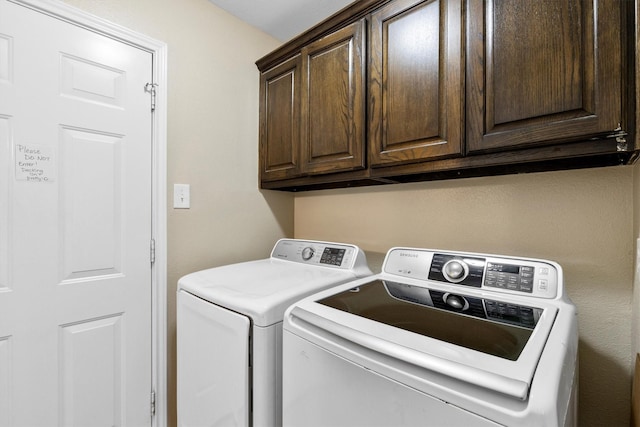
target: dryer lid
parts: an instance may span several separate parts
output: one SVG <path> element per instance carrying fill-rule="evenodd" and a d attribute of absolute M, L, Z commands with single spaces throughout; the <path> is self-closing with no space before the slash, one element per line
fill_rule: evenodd
<path fill-rule="evenodd" d="M 373 274 L 368 267 L 365 254 L 361 249 L 354 245 L 339 243 L 293 239 L 280 239 L 276 243 L 268 259 L 238 263 L 199 271 L 182 277 L 178 282 L 178 290 L 184 290 L 205 300 L 249 317 L 255 326 L 266 327 L 282 321 L 285 309 L 294 302 L 308 295 L 345 282 Z"/>
<path fill-rule="evenodd" d="M 212 303 L 250 317 L 254 325 L 265 327 L 282 321 L 285 309 L 294 302 L 308 295 L 358 278 L 351 270 L 333 269 L 268 259 L 235 264 L 204 270 L 186 275 L 178 281 L 178 289 L 183 290 Z"/>

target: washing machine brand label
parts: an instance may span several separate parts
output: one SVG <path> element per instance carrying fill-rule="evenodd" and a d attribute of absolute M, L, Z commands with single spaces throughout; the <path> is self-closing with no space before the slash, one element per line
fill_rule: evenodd
<path fill-rule="evenodd" d="M 418 254 L 414 253 L 401 252 L 399 255 L 399 256 L 404 257 L 418 258 L 419 256 Z"/>

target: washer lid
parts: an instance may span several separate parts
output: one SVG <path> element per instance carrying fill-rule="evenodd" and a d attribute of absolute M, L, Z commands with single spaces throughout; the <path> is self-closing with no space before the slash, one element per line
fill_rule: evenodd
<path fill-rule="evenodd" d="M 285 309 L 294 302 L 310 294 L 357 278 L 355 271 L 284 261 L 272 258 L 223 266 L 192 273 L 181 278 L 178 283 L 178 290 L 184 290 L 205 300 L 250 317 L 255 325 L 265 327 L 282 321 Z"/>
<path fill-rule="evenodd" d="M 314 295 L 295 304 L 286 315 L 284 328 L 321 346 L 339 339 L 340 347 L 353 346 L 353 352 L 363 355 L 363 359 L 374 357 L 398 366 L 396 371 L 401 372 L 404 364 L 409 363 L 423 372 L 425 379 L 443 375 L 521 400 L 526 400 L 535 371 L 562 302 L 552 303 L 547 300 L 515 299 L 507 296 L 500 302 L 515 306 L 536 309 L 536 323 L 529 328 L 514 322 L 502 322 L 446 311 L 431 304 L 425 304 L 411 290 L 399 299 L 398 291 L 389 289 L 382 274 L 346 284 Z"/>
<path fill-rule="evenodd" d="M 377 280 L 322 299 L 318 303 L 424 336 L 505 359 L 514 361 L 518 359 L 531 336 L 543 310 L 539 308 L 511 303 L 506 303 L 492 299 L 458 294 L 386 280 Z"/>

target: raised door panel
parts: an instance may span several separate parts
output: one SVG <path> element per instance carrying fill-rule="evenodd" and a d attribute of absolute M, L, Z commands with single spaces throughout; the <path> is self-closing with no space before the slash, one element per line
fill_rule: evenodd
<path fill-rule="evenodd" d="M 429 0 L 397 0 L 375 12 L 371 18 L 369 90 L 369 127 L 370 157 L 372 166 L 415 162 L 460 154 L 464 124 L 462 118 L 463 101 L 462 96 L 463 79 L 461 47 L 462 7 L 460 0 L 447 1 Z"/>
<path fill-rule="evenodd" d="M 260 89 L 260 146 L 261 180 L 266 181 L 285 179 L 300 175 L 299 159 L 300 135 L 300 113 L 301 63 L 300 56 L 297 56 L 262 74 Z"/>
<path fill-rule="evenodd" d="M 588 2 L 581 0 L 547 0 L 531 1 L 509 0 L 472 0 L 468 2 L 467 135 L 468 152 L 575 141 L 610 132 L 620 123 L 624 124 L 622 108 L 623 102 L 621 89 L 623 72 L 621 30 L 624 25 L 622 13 L 623 2 L 616 0 L 599 0 Z"/>
<path fill-rule="evenodd" d="M 302 50 L 303 65 L 302 122 L 302 171 L 313 174 L 360 169 L 365 167 L 365 138 L 364 126 L 365 120 L 364 59 L 364 20 L 363 19 L 309 45 Z"/>

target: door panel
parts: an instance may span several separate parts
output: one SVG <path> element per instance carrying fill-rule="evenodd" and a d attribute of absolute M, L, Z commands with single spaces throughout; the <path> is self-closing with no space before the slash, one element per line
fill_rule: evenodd
<path fill-rule="evenodd" d="M 0 115 L 0 293 L 8 291 L 9 281 L 9 216 L 9 167 L 11 158 L 10 141 L 10 122 L 9 117 Z"/>
<path fill-rule="evenodd" d="M 364 48 L 364 21 L 361 20 L 323 38 L 302 49 L 302 152 L 302 170 L 308 173 L 322 173 L 360 169 L 365 167 L 365 127 Z"/>
<path fill-rule="evenodd" d="M 369 86 L 369 127 L 370 157 L 372 166 L 408 163 L 451 156 L 460 154 L 464 124 L 462 116 L 463 102 L 461 91 L 463 86 L 462 55 L 462 5 L 460 1 L 399 0 L 390 3 L 371 15 L 371 28 Z"/>
<path fill-rule="evenodd" d="M 150 425 L 151 376 L 151 199 L 152 119 L 149 94 L 144 92 L 145 84 L 152 81 L 152 57 L 150 53 L 5 0 L 0 0 L 0 238 L 0 425 L 21 426 Z"/>
<path fill-rule="evenodd" d="M 113 106 L 122 107 L 124 103 L 124 91 L 126 83 L 126 76 L 124 70 L 112 69 L 105 65 L 62 54 L 61 57 L 61 95 L 92 103 L 100 103 Z"/>
<path fill-rule="evenodd" d="M 10 391 L 12 365 L 11 364 L 11 337 L 0 337 L 0 427 L 10 427 L 11 389 Z"/>
<path fill-rule="evenodd" d="M 621 20 L 624 3 L 617 0 L 584 1 L 580 0 L 543 0 L 534 2 L 482 0 L 472 0 L 468 6 L 467 136 L 468 152 L 476 152 L 511 147 L 542 145 L 567 141 L 583 140 L 593 136 L 611 133 L 620 123 L 625 126 L 622 110 L 623 100 L 621 76 L 625 74 L 623 67 L 620 29 L 625 23 Z"/>
<path fill-rule="evenodd" d="M 178 423 L 179 427 L 218 426 L 244 426 L 251 425 L 250 416 L 250 370 L 249 345 L 251 324 L 248 317 L 215 305 L 203 300 L 184 291 L 179 291 L 177 297 L 177 358 L 178 380 L 177 388 L 178 402 Z"/>
<path fill-rule="evenodd" d="M 124 319 L 122 315 L 87 320 L 80 323 L 61 326 L 59 332 L 59 366 L 61 409 L 60 416 L 61 426 L 76 425 L 80 426 L 99 425 L 112 426 L 119 425 L 123 417 L 123 410 L 126 405 L 125 399 L 126 395 L 123 393 L 124 373 L 123 359 L 121 355 L 123 344 L 122 340 Z M 87 393 L 87 383 L 100 385 Z"/>
<path fill-rule="evenodd" d="M 61 139 L 60 159 L 64 166 L 60 184 L 60 207 L 64 221 L 62 225 L 64 265 L 63 281 L 81 278 L 95 278 L 106 275 L 122 273 L 122 228 L 120 212 L 123 208 L 122 176 L 120 172 L 123 166 L 122 147 L 124 142 L 121 136 L 107 135 L 81 130 L 62 128 L 60 133 Z M 99 163 L 92 159 L 100 159 Z M 101 223 L 99 228 L 94 226 Z"/>
<path fill-rule="evenodd" d="M 261 74 L 260 112 L 260 142 L 261 180 L 273 180 L 291 178 L 300 175 L 300 117 L 301 59 L 299 55 Z"/>

